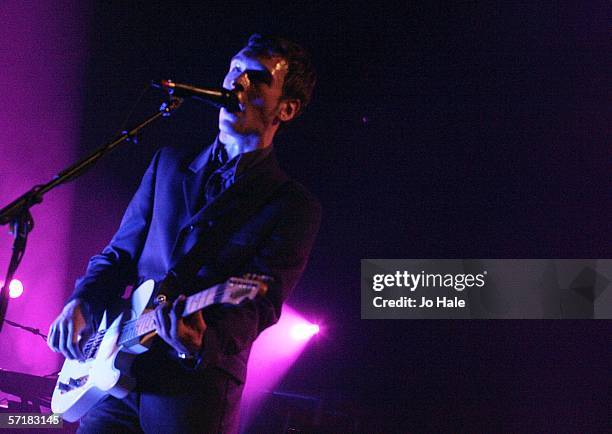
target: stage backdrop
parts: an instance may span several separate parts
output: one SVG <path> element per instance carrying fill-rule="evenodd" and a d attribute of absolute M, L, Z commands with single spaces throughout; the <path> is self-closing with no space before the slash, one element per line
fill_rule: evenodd
<path fill-rule="evenodd" d="M 0 206 L 4 206 L 36 184 L 47 182 L 76 157 L 79 139 L 84 67 L 87 54 L 87 12 L 83 2 L 69 0 L 58 2 L 32 2 L 27 8 L 22 1 L 9 0 L 0 3 L 0 15 L 2 22 L 0 29 L 0 74 L 2 86 L 2 103 L 0 110 Z M 73 284 L 67 279 L 70 220 L 69 216 L 73 207 L 73 186 L 67 185 L 49 193 L 42 204 L 33 209 L 35 227 L 29 238 L 26 254 L 16 276 L 24 284 L 24 292 L 19 298 L 11 299 L 6 318 L 39 329 L 46 335 L 51 320 L 59 313 L 64 300 L 58 294 L 64 295 Z M 39 375 L 45 375 L 57 370 L 60 359 L 49 350 L 43 339 L 5 324 L 0 335 L 0 368 Z M 8 233 L 8 226 L 0 229 L 0 280 L 4 280 L 11 252 L 12 238 Z"/>

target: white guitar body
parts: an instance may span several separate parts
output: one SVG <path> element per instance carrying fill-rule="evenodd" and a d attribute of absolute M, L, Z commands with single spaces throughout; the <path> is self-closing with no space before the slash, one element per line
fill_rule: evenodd
<path fill-rule="evenodd" d="M 142 338 L 137 339 L 132 345 L 117 345 L 122 323 L 126 320 L 137 318 L 143 313 L 153 293 L 155 285 L 154 280 L 148 280 L 136 289 L 132 295 L 132 308 L 130 318 L 125 318 L 125 313 L 119 314 L 108 327 L 107 324 L 107 312 L 104 313 L 98 332 L 104 334 L 94 358 L 83 361 L 66 359 L 58 379 L 58 387 L 55 388 L 52 399 L 52 412 L 62 414 L 66 421 L 72 422 L 77 420 L 81 417 L 102 398 L 108 395 L 123 399 L 135 386 L 135 380 L 129 375 L 132 362 L 136 355 L 147 350 L 146 342 L 153 336 L 154 332 Z"/>
<path fill-rule="evenodd" d="M 135 380 L 130 374 L 131 365 L 137 355 L 148 350 L 148 344 L 156 334 L 154 312 L 147 312 L 146 308 L 154 293 L 155 281 L 147 280 L 133 292 L 131 300 L 131 311 L 120 314 L 107 326 L 109 314 L 105 311 L 97 333 L 88 339 L 83 351 L 87 360 L 81 361 L 66 359 L 53 392 L 51 407 L 54 413 L 62 414 L 66 421 L 73 422 L 80 418 L 102 398 L 108 395 L 123 399 L 135 386 Z M 242 278 L 232 277 L 226 282 L 187 297 L 184 317 L 213 304 L 238 304 L 245 299 L 254 299 L 257 295 L 266 293 L 268 277 L 249 274 Z"/>

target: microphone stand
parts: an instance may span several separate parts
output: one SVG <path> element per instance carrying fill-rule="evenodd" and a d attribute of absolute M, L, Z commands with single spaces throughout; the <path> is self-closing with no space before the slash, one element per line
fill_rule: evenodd
<path fill-rule="evenodd" d="M 37 185 L 0 210 L 0 225 L 10 224 L 10 232 L 14 238 L 11 257 L 5 280 L 0 291 L 0 333 L 2 329 L 9 300 L 9 286 L 24 255 L 26 247 L 28 234 L 34 228 L 34 221 L 29 208 L 42 202 L 44 194 L 56 187 L 77 178 L 104 156 L 120 144 L 124 142 L 137 142 L 137 135 L 142 129 L 161 117 L 169 117 L 181 104 L 183 99 L 174 97 L 167 103 L 162 104 L 159 111 L 131 129 L 124 132 L 109 143 L 102 146 L 84 158 L 59 173 L 50 181 L 45 184 Z"/>

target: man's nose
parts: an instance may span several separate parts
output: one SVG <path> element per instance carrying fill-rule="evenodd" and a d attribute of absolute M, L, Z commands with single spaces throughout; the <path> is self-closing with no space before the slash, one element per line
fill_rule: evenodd
<path fill-rule="evenodd" d="M 224 87 L 230 90 L 243 90 L 245 88 L 241 81 L 242 74 L 230 73 L 225 77 L 224 82 Z M 237 89 L 237 87 L 240 87 L 240 89 Z"/>

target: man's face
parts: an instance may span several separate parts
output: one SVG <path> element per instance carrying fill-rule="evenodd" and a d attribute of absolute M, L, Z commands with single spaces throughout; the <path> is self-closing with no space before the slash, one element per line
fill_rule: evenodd
<path fill-rule="evenodd" d="M 233 135 L 263 135 L 278 124 L 277 116 L 279 112 L 284 81 L 287 71 L 287 61 L 281 57 L 257 57 L 246 48 L 235 54 L 230 63 L 230 68 L 224 79 L 223 87 L 230 90 L 237 89 L 236 93 L 240 103 L 241 111 L 232 113 L 222 108 L 219 115 L 219 129 L 223 132 Z"/>

